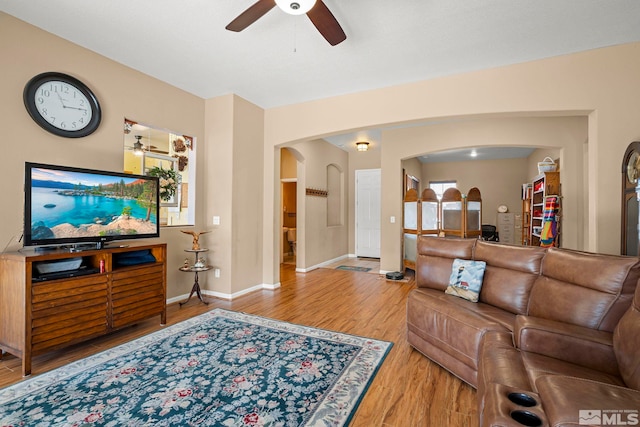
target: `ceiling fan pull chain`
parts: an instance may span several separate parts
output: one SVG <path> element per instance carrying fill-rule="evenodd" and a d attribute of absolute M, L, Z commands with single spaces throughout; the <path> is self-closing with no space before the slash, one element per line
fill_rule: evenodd
<path fill-rule="evenodd" d="M 297 51 L 297 20 L 294 19 L 294 26 L 293 45 L 293 52 L 296 53 Z"/>

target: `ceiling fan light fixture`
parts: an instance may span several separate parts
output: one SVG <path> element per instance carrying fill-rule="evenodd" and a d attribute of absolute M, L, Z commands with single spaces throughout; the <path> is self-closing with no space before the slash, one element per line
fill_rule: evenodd
<path fill-rule="evenodd" d="M 144 153 L 144 145 L 139 140 L 143 137 L 139 135 L 135 135 L 136 140 L 133 145 L 133 154 L 137 156 L 142 156 Z"/>
<path fill-rule="evenodd" d="M 305 14 L 311 10 L 315 4 L 317 0 L 275 0 L 276 4 L 285 12 L 292 15 L 301 15 Z"/>
<path fill-rule="evenodd" d="M 368 151 L 369 146 L 369 142 L 361 141 L 359 142 L 357 142 L 356 145 L 357 151 L 363 152 Z"/>

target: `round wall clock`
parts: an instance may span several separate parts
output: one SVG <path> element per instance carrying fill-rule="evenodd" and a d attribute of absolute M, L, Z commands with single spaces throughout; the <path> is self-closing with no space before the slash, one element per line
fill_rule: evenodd
<path fill-rule="evenodd" d="M 508 212 L 508 207 L 506 205 L 502 204 L 503 205 L 499 205 L 497 209 L 499 213 L 504 213 Z"/>
<path fill-rule="evenodd" d="M 101 110 L 97 99 L 91 90 L 83 83 L 77 79 L 66 74 L 55 72 L 45 72 L 34 77 L 26 84 L 23 94 L 24 104 L 32 119 L 45 130 L 59 136 L 71 138 L 77 138 L 86 136 L 94 132 L 99 126 L 101 119 Z"/>

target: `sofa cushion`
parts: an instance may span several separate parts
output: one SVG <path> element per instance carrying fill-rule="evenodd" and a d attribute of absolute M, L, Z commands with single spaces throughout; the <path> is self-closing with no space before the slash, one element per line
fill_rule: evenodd
<path fill-rule="evenodd" d="M 585 367 L 602 371 L 615 375 L 619 373 L 618 366 L 613 348 L 612 333 L 560 322 L 528 316 L 518 315 L 515 322 L 514 333 L 515 346 L 524 351 L 529 351 L 566 361 Z"/>
<path fill-rule="evenodd" d="M 534 283 L 540 273 L 542 260 L 547 250 L 539 247 L 529 247 L 508 245 L 490 242 L 478 241 L 474 249 L 474 259 L 487 262 L 482 289 L 480 295 L 480 301 L 503 309 L 515 314 L 527 314 L 530 293 Z"/>
<path fill-rule="evenodd" d="M 551 375 L 541 377 L 536 384 L 541 399 L 550 425 L 556 427 L 571 427 L 588 424 L 603 425 L 637 425 L 638 410 L 640 406 L 640 391 L 608 384 L 597 382 L 582 378 L 575 378 L 564 376 Z M 599 416 L 600 420 L 580 418 L 580 414 L 586 415 L 587 411 L 596 412 L 589 415 Z"/>
<path fill-rule="evenodd" d="M 485 304 L 476 304 L 463 299 L 450 296 L 442 292 L 430 289 L 415 289 L 410 293 L 407 303 L 407 322 L 408 328 L 434 345 L 471 368 L 477 370 L 478 353 L 480 341 L 485 333 L 492 331 L 497 331 L 510 335 L 510 331 L 504 324 L 484 315 L 481 309 L 486 308 L 487 313 L 495 313 L 498 309 L 490 307 Z M 510 324 L 513 324 L 515 315 L 505 314 L 511 316 Z"/>
<path fill-rule="evenodd" d="M 473 247 L 477 239 L 455 239 L 421 236 L 418 240 L 418 255 L 416 265 L 416 283 L 418 287 L 432 288 L 444 291 L 448 284 L 453 262 L 455 258 L 466 259 L 471 259 L 472 255 Z"/>
<path fill-rule="evenodd" d="M 625 383 L 620 376 L 585 367 L 569 362 L 538 354 L 530 352 L 522 351 L 520 353 L 531 384 L 534 385 L 534 391 L 538 391 L 535 388 L 536 380 L 544 375 L 563 375 L 577 377 L 624 387 Z"/>
<path fill-rule="evenodd" d="M 542 275 L 536 280 L 530 297 L 528 314 L 534 316 L 611 332 L 623 314 L 630 305 L 633 291 L 640 275 L 640 260 L 636 257 L 630 257 L 598 254 L 555 248 L 549 248 L 542 262 Z"/>
<path fill-rule="evenodd" d="M 640 285 L 635 290 L 634 300 L 632 305 L 624 315 L 614 330 L 613 339 L 613 344 L 616 357 L 618 362 L 620 373 L 627 386 L 640 391 Z"/>
<path fill-rule="evenodd" d="M 484 261 L 465 260 L 456 258 L 453 262 L 451 274 L 449 279 L 449 283 L 445 291 L 445 293 L 463 298 L 472 302 L 477 302 L 482 285 L 483 278 L 486 265 Z"/>

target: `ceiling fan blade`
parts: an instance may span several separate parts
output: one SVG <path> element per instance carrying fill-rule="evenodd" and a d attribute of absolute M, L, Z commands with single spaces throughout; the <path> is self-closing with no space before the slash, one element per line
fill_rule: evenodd
<path fill-rule="evenodd" d="M 274 7 L 276 6 L 275 0 L 259 0 L 248 8 L 224 28 L 231 31 L 238 32 L 243 30 L 260 18 Z"/>
<path fill-rule="evenodd" d="M 307 14 L 314 25 L 324 38 L 333 46 L 337 45 L 346 39 L 346 35 L 334 16 L 324 3 L 322 0 L 318 0 L 314 6 Z"/>

